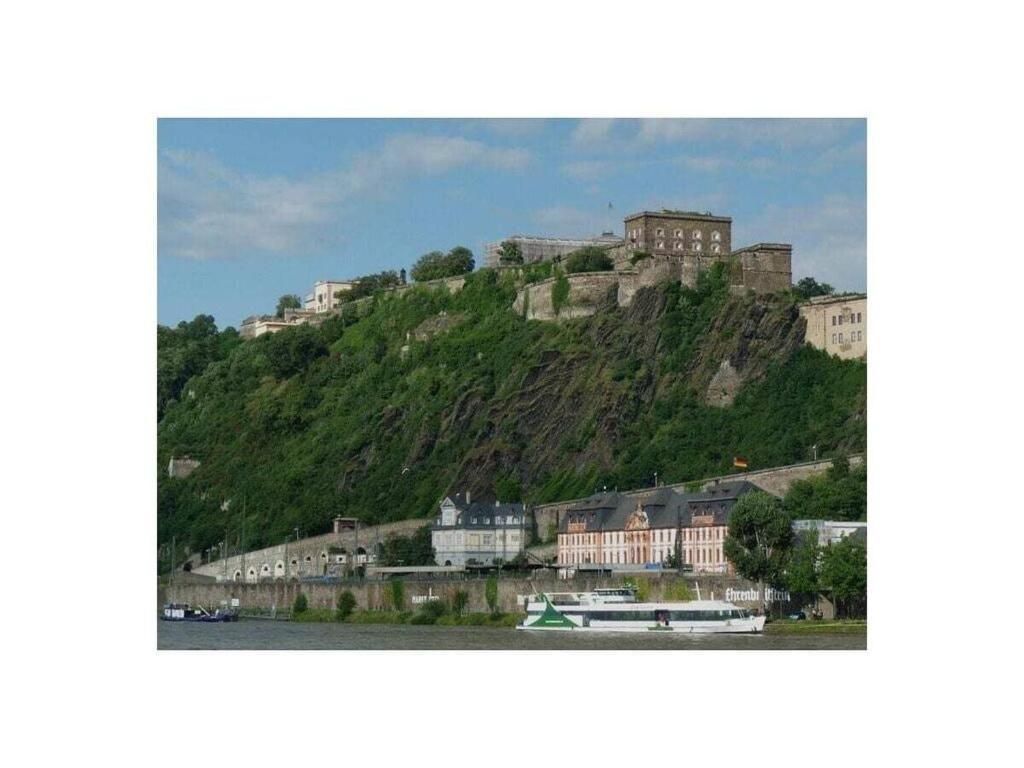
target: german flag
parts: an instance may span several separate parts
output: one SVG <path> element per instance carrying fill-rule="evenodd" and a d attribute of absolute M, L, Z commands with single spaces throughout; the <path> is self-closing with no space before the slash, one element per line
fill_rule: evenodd
<path fill-rule="evenodd" d="M 748 462 L 746 458 L 738 457 L 734 457 L 733 462 L 734 467 L 738 468 L 747 469 L 748 467 Z"/>

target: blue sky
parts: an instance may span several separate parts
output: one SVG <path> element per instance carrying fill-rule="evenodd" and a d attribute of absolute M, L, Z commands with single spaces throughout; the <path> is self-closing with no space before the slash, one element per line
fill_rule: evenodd
<path fill-rule="evenodd" d="M 317 279 L 337 279 L 410 266 L 422 253 L 466 244 L 482 263 L 483 243 L 514 234 L 581 236 L 612 230 L 621 236 L 623 215 L 645 209 L 689 209 L 733 216 L 733 247 L 764 241 L 793 243 L 794 280 L 809 274 L 845 290 L 866 289 L 866 122 L 862 120 L 745 119 L 553 120 L 161 119 L 158 124 L 158 320 L 172 325 L 201 313 L 213 314 L 219 326 L 237 325 L 247 315 L 271 311 L 283 293 L 307 294 Z"/>

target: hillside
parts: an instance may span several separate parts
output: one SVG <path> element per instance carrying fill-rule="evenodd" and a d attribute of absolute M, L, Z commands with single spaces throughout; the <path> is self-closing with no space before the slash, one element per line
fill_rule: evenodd
<path fill-rule="evenodd" d="M 730 297 L 723 273 L 708 273 L 695 291 L 674 284 L 642 289 L 626 309 L 610 303 L 593 316 L 560 324 L 524 320 L 510 310 L 517 289 L 512 277 L 481 269 L 455 295 L 419 288 L 402 295 L 381 295 L 318 328 L 304 326 L 248 341 L 211 331 L 216 341 L 191 341 L 209 352 L 202 372 L 181 383 L 182 373 L 168 361 L 184 355 L 179 332 L 161 328 L 158 365 L 171 371 L 161 393 L 163 412 L 158 431 L 160 541 L 175 537 L 199 550 L 228 536 L 234 541 L 244 526 L 247 547 L 279 542 L 297 526 L 305 535 L 323 531 L 338 513 L 373 522 L 433 516 L 439 498 L 449 490 L 471 490 L 476 497 L 541 502 L 584 495 L 601 486 L 628 488 L 651 484 L 655 472 L 667 483 L 729 471 L 734 454 L 746 457 L 754 467 L 808 460 L 812 444 L 822 456 L 865 449 L 866 364 L 840 361 L 802 345 L 803 329 L 792 295 Z M 188 479 L 168 479 L 165 470 L 169 456 L 188 453 L 203 463 Z"/>

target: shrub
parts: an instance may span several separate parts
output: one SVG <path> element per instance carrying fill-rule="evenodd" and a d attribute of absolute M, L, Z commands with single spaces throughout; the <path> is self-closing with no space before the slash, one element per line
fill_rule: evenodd
<path fill-rule="evenodd" d="M 558 315 L 562 306 L 567 302 L 570 290 L 570 285 L 568 280 L 564 273 L 559 273 L 552 287 L 552 304 L 555 314 Z"/>
<path fill-rule="evenodd" d="M 612 270 L 614 266 L 613 262 L 606 250 L 595 246 L 587 246 L 569 254 L 566 261 L 566 271 L 570 273 L 607 271 Z"/>
<path fill-rule="evenodd" d="M 456 590 L 452 598 L 452 611 L 456 616 L 460 616 L 464 613 L 469 601 L 469 594 L 464 590 Z"/>
<path fill-rule="evenodd" d="M 353 594 L 350 590 L 344 590 L 339 596 L 337 602 L 337 615 L 340 620 L 345 620 L 351 615 L 357 604 L 357 602 Z"/>
<path fill-rule="evenodd" d="M 463 246 L 457 246 L 446 254 L 440 251 L 433 251 L 421 257 L 412 268 L 411 275 L 415 281 L 422 282 L 471 272 L 474 267 L 474 260 L 472 252 Z"/>
<path fill-rule="evenodd" d="M 308 610 L 308 599 L 304 593 L 300 592 L 295 598 L 292 609 L 292 613 L 295 615 L 300 615 L 304 613 Z"/>
<path fill-rule="evenodd" d="M 489 609 L 492 614 L 497 613 L 498 603 L 498 580 L 496 576 L 492 575 L 487 578 L 485 586 L 485 599 Z"/>
<path fill-rule="evenodd" d="M 404 584 L 399 578 L 389 582 L 388 589 L 388 595 L 391 608 L 396 611 L 402 611 L 404 606 L 405 599 Z"/>
<path fill-rule="evenodd" d="M 664 591 L 664 596 L 666 600 L 675 601 L 688 601 L 693 600 L 693 592 L 687 583 L 680 581 L 676 581 L 669 584 Z"/>
<path fill-rule="evenodd" d="M 431 600 L 422 605 L 419 612 L 411 618 L 410 624 L 418 624 L 431 625 L 436 623 L 438 619 L 447 612 L 447 608 L 444 602 L 440 600 Z"/>

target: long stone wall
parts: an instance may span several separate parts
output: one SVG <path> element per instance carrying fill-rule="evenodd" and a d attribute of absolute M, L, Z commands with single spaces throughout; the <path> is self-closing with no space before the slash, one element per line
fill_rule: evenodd
<path fill-rule="evenodd" d="M 352 564 L 352 557 L 361 548 L 368 553 L 373 552 L 375 545 L 391 536 L 407 536 L 432 522 L 425 519 L 413 519 L 375 526 L 361 526 L 357 529 L 325 534 L 228 557 L 194 568 L 192 573 L 225 581 L 243 581 L 250 582 L 320 575 L 338 565 L 337 554 L 331 552 L 331 548 L 345 548 L 346 552 L 346 565 Z"/>
<path fill-rule="evenodd" d="M 698 481 L 671 484 L 667 486 L 682 492 L 696 484 L 702 489 L 710 487 L 717 481 L 734 481 L 745 480 L 767 492 L 780 497 L 784 496 L 793 481 L 822 474 L 832 466 L 832 459 L 822 460 L 706 478 Z M 550 541 L 551 537 L 550 532 L 555 529 L 568 507 L 582 500 L 573 499 L 535 506 L 533 510 L 538 535 L 542 541 Z M 641 496 L 655 490 L 652 488 L 643 488 L 623 492 L 624 495 L 631 497 Z M 863 456 L 858 454 L 849 457 L 850 466 L 857 466 L 863 462 Z"/>
<path fill-rule="evenodd" d="M 388 582 L 366 580 L 344 584 L 304 583 L 292 581 L 252 583 L 175 583 L 163 590 L 159 598 L 169 602 L 182 602 L 214 609 L 224 601 L 238 600 L 240 609 L 289 611 L 299 591 L 304 593 L 311 607 L 334 608 L 341 590 L 351 590 L 360 609 L 379 610 L 389 607 Z M 519 597 L 540 592 L 575 592 L 622 585 L 623 581 L 643 582 L 650 600 L 670 599 L 676 593 L 672 586 L 682 582 L 696 595 L 695 585 L 699 585 L 702 598 L 727 599 L 727 590 L 737 605 L 755 607 L 759 602 L 755 584 L 736 576 L 714 574 L 684 575 L 669 572 L 610 577 L 581 575 L 571 579 L 560 579 L 551 571 L 540 571 L 535 578 L 503 579 L 498 580 L 498 609 L 507 612 L 521 610 Z M 414 609 L 420 602 L 413 599 L 434 596 L 450 602 L 457 589 L 469 595 L 468 612 L 488 611 L 484 590 L 487 579 L 471 576 L 466 578 L 438 578 L 427 580 L 404 579 L 405 609 Z"/>

